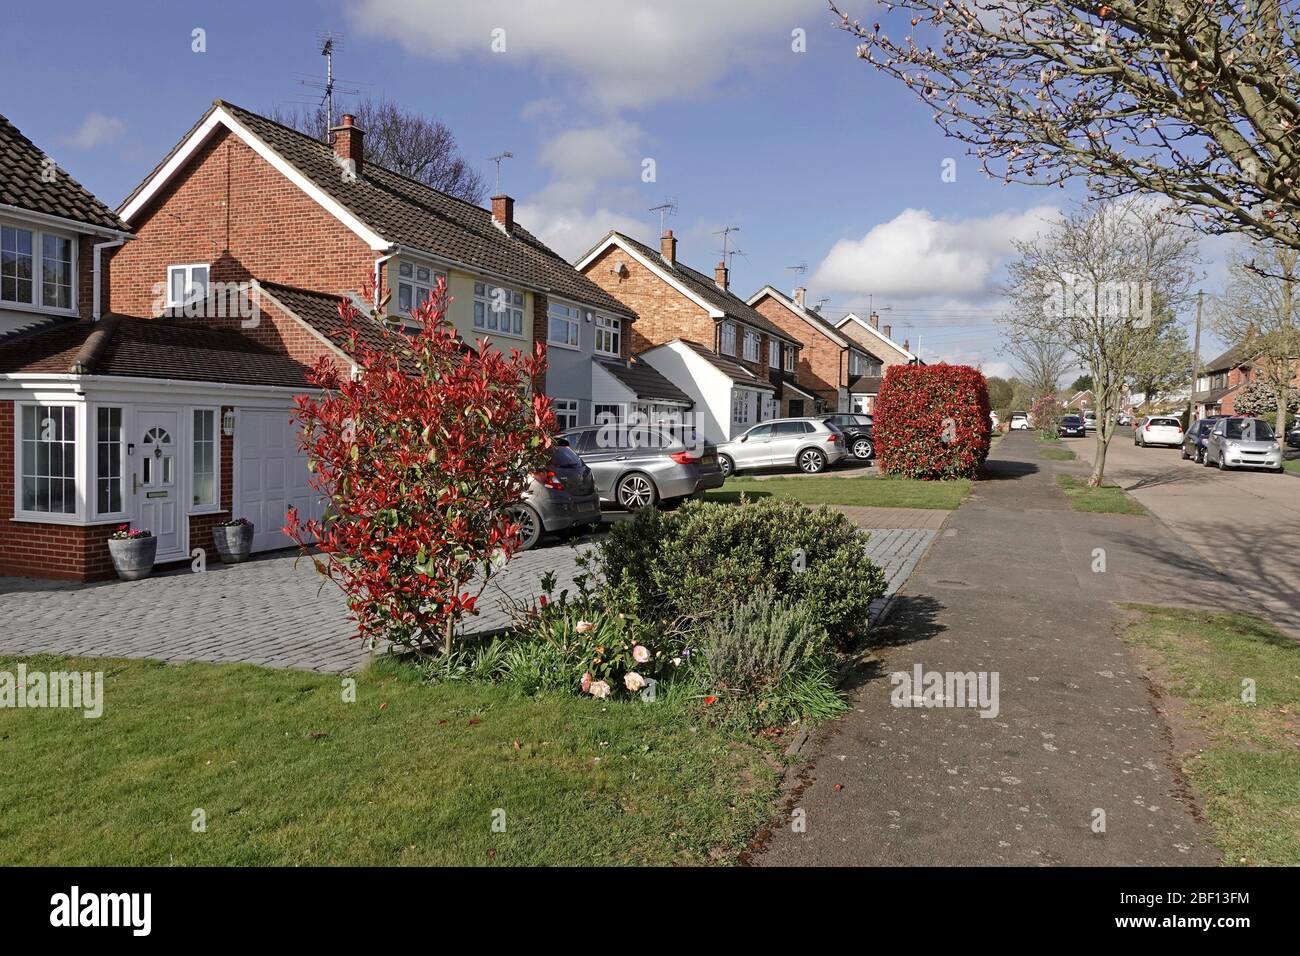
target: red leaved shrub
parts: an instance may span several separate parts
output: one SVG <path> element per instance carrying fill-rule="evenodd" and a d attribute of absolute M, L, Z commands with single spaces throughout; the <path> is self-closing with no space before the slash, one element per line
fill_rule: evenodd
<path fill-rule="evenodd" d="M 896 365 L 888 368 L 875 405 L 875 433 L 878 464 L 882 473 L 924 479 L 940 479 L 973 476 L 989 453 L 991 425 L 987 383 L 982 373 L 970 366 L 942 365 Z"/>
<path fill-rule="evenodd" d="M 325 559 L 313 558 L 318 570 L 342 588 L 361 635 L 416 647 L 441 640 L 449 651 L 456 622 L 471 612 L 490 575 L 518 549 L 519 531 L 506 509 L 522 495 L 532 472 L 546 467 L 555 423 L 549 400 L 535 393 L 531 385 L 544 369 L 544 352 L 540 344 L 533 356 L 465 347 L 445 317 L 445 289 L 441 280 L 435 294 L 410 313 L 417 332 L 385 327 L 387 295 L 381 295 L 381 307 L 366 318 L 346 299 L 338 306 L 358 372 L 354 377 L 340 376 L 331 361 L 322 358 L 311 373 L 322 394 L 297 396 L 300 444 L 309 453 L 312 487 L 328 500 L 324 519 L 303 521 L 291 508 L 284 531 L 305 549 L 315 544 Z"/>

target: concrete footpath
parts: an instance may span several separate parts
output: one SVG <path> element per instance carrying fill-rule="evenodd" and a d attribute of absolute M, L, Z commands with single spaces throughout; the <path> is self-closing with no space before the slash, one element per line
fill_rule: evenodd
<path fill-rule="evenodd" d="M 1189 791 L 1178 776 L 1165 722 L 1156 711 L 1140 666 L 1117 635 L 1126 612 L 1116 602 L 1175 602 L 1195 583 L 1207 604 L 1223 593 L 1223 578 L 1149 517 L 1073 513 L 1054 483 L 1054 464 L 1040 459 L 1032 435 L 1019 433 L 1002 440 L 970 499 L 948 519 L 930 551 L 898 594 L 890 622 L 881 631 L 880 666 L 855 689 L 852 712 L 812 737 L 791 812 L 751 860 L 758 865 L 1210 865 L 1218 860 Z M 982 717 L 977 707 L 925 706 L 920 688 L 903 697 L 915 706 L 893 706 L 891 672 L 912 672 L 917 664 L 926 672 L 981 672 L 998 678 L 997 716 Z"/>

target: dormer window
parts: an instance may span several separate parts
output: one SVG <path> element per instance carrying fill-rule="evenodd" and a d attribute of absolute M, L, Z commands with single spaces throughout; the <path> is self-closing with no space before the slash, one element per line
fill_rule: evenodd
<path fill-rule="evenodd" d="M 438 279 L 445 279 L 444 275 L 424 266 L 409 262 L 401 262 L 398 267 L 398 308 L 404 315 L 419 307 L 428 299 L 432 298 Z"/>

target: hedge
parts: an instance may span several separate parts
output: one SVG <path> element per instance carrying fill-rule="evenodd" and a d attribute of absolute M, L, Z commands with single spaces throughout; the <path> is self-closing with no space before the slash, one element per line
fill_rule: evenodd
<path fill-rule="evenodd" d="M 989 453 L 991 433 L 990 409 L 986 377 L 978 370 L 968 366 L 942 364 L 934 365 L 894 365 L 887 370 L 875 405 L 875 432 L 878 461 L 881 473 L 923 479 L 942 479 L 974 476 Z"/>

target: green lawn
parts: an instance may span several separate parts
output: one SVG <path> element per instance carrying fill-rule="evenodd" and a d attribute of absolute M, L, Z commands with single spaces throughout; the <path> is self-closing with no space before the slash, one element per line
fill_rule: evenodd
<path fill-rule="evenodd" d="M 1075 460 L 1077 456 L 1073 451 L 1067 448 L 1047 447 L 1039 450 L 1040 457 L 1045 459 L 1061 461 Z"/>
<path fill-rule="evenodd" d="M 1300 459 L 1290 459 L 1288 460 L 1284 460 L 1283 465 L 1285 470 L 1295 473 L 1300 474 Z"/>
<path fill-rule="evenodd" d="M 742 494 L 752 498 L 772 496 L 793 498 L 810 505 L 822 504 L 955 510 L 970 491 L 971 483 L 968 479 L 933 481 L 888 477 L 850 477 L 804 476 L 800 477 L 759 479 L 741 477 L 728 479 L 723 488 L 705 493 L 705 500 L 728 503 L 738 502 Z"/>
<path fill-rule="evenodd" d="M 710 727 L 686 715 L 699 701 L 609 704 L 566 696 L 527 698 L 500 686 L 477 684 L 422 685 L 403 666 L 381 663 L 357 678 L 356 703 L 343 703 L 339 677 L 238 666 L 41 657 L 24 659 L 30 670 L 104 670 L 104 716 L 86 720 L 78 710 L 0 710 L 0 744 L 6 768 L 0 779 L 0 865 L 38 865 L 436 865 L 695 864 L 732 861 L 770 813 L 782 766 L 772 745 Z M 191 832 L 194 810 L 206 810 L 206 833 Z M 0 658 L 0 670 L 15 671 L 18 658 Z"/>
<path fill-rule="evenodd" d="M 1127 629 L 1126 640 L 1149 650 L 1165 673 L 1163 693 L 1183 700 L 1187 710 L 1179 719 L 1187 721 L 1194 739 L 1203 739 L 1199 752 L 1179 755 L 1185 772 L 1199 791 L 1226 864 L 1300 865 L 1300 667 L 1300 645 L 1253 615 L 1217 613 L 1137 606 L 1140 618 Z M 1254 681 L 1255 703 L 1243 702 L 1243 678 Z"/>
<path fill-rule="evenodd" d="M 1057 483 L 1068 499 L 1072 510 L 1081 512 L 1112 513 L 1139 515 L 1146 515 L 1146 510 L 1116 485 L 1105 484 L 1099 488 L 1089 488 L 1086 480 L 1069 475 L 1057 475 Z"/>

